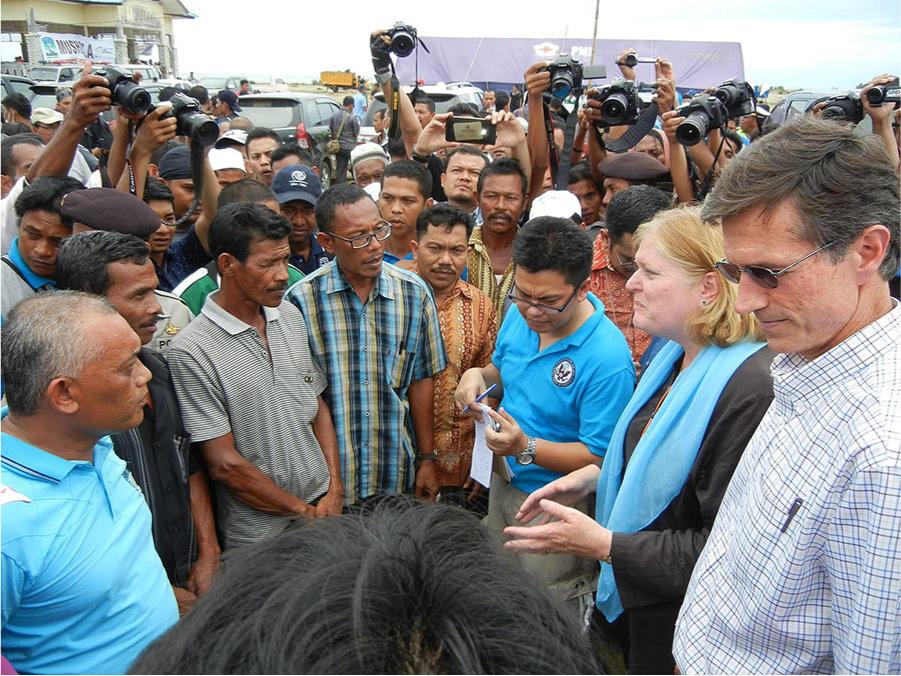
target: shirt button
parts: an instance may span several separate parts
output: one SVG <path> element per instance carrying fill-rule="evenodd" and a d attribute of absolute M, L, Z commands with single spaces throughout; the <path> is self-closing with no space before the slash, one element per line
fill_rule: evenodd
<path fill-rule="evenodd" d="M 308 384 L 311 384 L 313 381 L 313 377 L 308 375 L 304 377 L 304 381 Z"/>
<path fill-rule="evenodd" d="M 368 385 L 369 383 L 369 381 L 368 380 L 364 380 L 363 383 L 364 385 Z"/>
<path fill-rule="evenodd" d="M 370 415 L 370 414 L 368 411 L 364 413 L 365 417 L 369 417 Z"/>

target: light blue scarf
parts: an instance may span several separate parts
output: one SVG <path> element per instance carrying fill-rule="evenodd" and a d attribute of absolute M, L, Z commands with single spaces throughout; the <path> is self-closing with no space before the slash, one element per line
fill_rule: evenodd
<path fill-rule="evenodd" d="M 701 350 L 688 368 L 681 372 L 634 450 L 623 477 L 624 439 L 630 422 L 666 381 L 684 351 L 678 343 L 670 342 L 653 359 L 618 422 L 607 450 L 597 487 L 596 520 L 611 531 L 627 533 L 637 532 L 651 524 L 681 491 L 697 455 L 711 416 L 724 388 L 740 365 L 763 347 L 766 343 L 738 343 L 723 349 L 712 345 Z M 603 564 L 597 590 L 597 606 L 612 623 L 623 610 L 611 566 Z"/>

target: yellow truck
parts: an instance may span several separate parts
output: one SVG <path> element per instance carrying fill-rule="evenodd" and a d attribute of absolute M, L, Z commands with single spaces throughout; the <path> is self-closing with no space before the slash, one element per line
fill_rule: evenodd
<path fill-rule="evenodd" d="M 355 89 L 360 86 L 361 82 L 359 77 L 348 70 L 346 71 L 322 71 L 320 77 L 320 84 L 336 92 L 340 89 Z"/>

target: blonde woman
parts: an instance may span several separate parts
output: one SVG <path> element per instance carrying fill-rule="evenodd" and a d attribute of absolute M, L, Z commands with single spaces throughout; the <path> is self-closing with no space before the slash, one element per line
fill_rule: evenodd
<path fill-rule="evenodd" d="M 599 620 L 607 636 L 616 636 L 624 650 L 629 673 L 673 673 L 672 640 L 676 618 L 695 563 L 703 547 L 736 464 L 773 397 L 769 365 L 773 355 L 762 341 L 756 318 L 739 316 L 733 308 L 737 287 L 724 282 L 713 265 L 725 257 L 721 229 L 701 223 L 699 208 L 681 208 L 663 212 L 637 230 L 637 269 L 626 285 L 634 295 L 634 326 L 669 341 L 649 365 L 615 429 L 602 466 L 588 466 L 539 489 L 527 498 L 516 518 L 525 523 L 544 513 L 550 521 L 539 526 L 506 528 L 508 549 L 533 552 L 570 552 L 602 562 L 596 603 L 607 620 Z M 567 506 L 596 490 L 596 520 Z"/>

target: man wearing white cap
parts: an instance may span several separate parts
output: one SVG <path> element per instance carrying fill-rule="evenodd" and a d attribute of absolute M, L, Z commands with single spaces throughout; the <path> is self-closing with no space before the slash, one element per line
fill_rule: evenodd
<path fill-rule="evenodd" d="M 351 169 L 356 183 L 359 187 L 364 188 L 373 183 L 380 183 L 384 170 L 388 163 L 388 158 L 381 146 L 375 143 L 368 142 L 356 146 L 350 155 Z"/>
<path fill-rule="evenodd" d="M 49 108 L 42 107 L 34 109 L 31 116 L 31 121 L 34 131 L 42 140 L 45 144 L 49 143 L 60 126 L 64 118 L 64 114 Z"/>
<path fill-rule="evenodd" d="M 764 122 L 770 115 L 770 111 L 762 106 L 757 104 L 755 112 L 745 116 L 741 117 L 739 123 L 742 134 L 741 135 L 750 143 L 757 139 L 761 133 L 761 127 Z"/>
<path fill-rule="evenodd" d="M 241 129 L 235 129 L 233 128 L 223 134 L 215 143 L 215 149 L 233 149 L 239 151 L 246 158 L 246 148 L 247 132 Z"/>
<path fill-rule="evenodd" d="M 242 180 L 246 177 L 246 169 L 244 157 L 241 152 L 233 148 L 227 147 L 225 148 L 215 148 L 210 150 L 209 155 L 210 164 L 216 175 L 220 187 Z"/>

